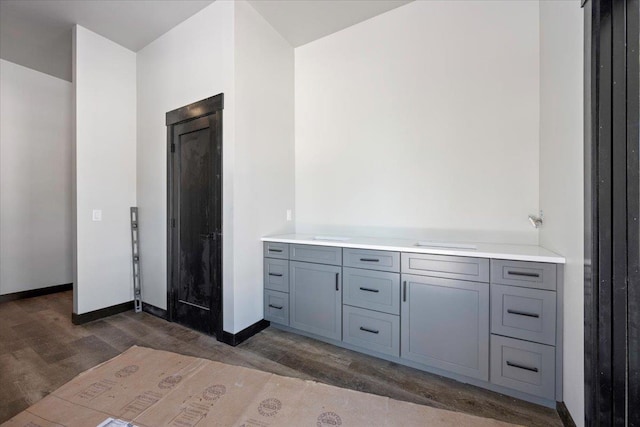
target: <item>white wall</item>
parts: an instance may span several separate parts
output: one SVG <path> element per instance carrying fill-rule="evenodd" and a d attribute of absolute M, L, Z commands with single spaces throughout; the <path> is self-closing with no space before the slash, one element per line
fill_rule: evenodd
<path fill-rule="evenodd" d="M 71 283 L 73 279 L 71 253 L 72 249 L 71 156 L 72 85 L 68 82 L 0 59 L 0 295 L 55 285 Z"/>
<path fill-rule="evenodd" d="M 584 336 L 583 323 L 584 319 L 583 216 L 583 13 L 578 0 L 572 1 L 540 2 L 541 85 L 540 99 L 540 206 L 545 212 L 545 224 L 540 230 L 540 245 L 562 254 L 568 259 L 565 269 L 564 326 L 564 400 L 575 421 L 579 426 L 584 425 Z"/>
<path fill-rule="evenodd" d="M 286 222 L 286 210 L 294 207 L 294 49 L 246 1 L 235 1 L 235 127 L 234 226 L 234 332 L 238 332 L 263 318 L 263 306 L 262 245 L 259 239 L 265 235 L 294 232 L 293 222 Z"/>
<path fill-rule="evenodd" d="M 262 262 L 260 236 L 294 230 L 292 224 L 286 222 L 286 209 L 293 209 L 294 188 L 293 105 L 293 49 L 255 11 L 247 2 L 236 2 L 215 2 L 138 52 L 138 129 L 137 182 L 140 228 L 143 299 L 147 303 L 166 309 L 166 112 L 220 93 L 225 95 L 223 134 L 223 285 L 224 331 L 235 333 L 263 318 L 262 295 Z"/>
<path fill-rule="evenodd" d="M 77 275 L 74 312 L 79 314 L 133 300 L 131 264 L 131 253 L 129 208 L 136 205 L 136 54 L 80 26 L 75 26 L 74 31 L 74 53 L 75 125 L 75 174 Z M 102 222 L 92 222 L 92 212 L 95 208 L 102 210 Z"/>
<path fill-rule="evenodd" d="M 166 284 L 167 174 L 165 113 L 169 111 L 224 92 L 223 133 L 223 260 L 224 329 L 232 332 L 233 321 L 233 217 L 234 123 L 233 24 L 234 3 L 225 1 L 217 1 L 177 26 L 138 52 L 137 56 L 138 132 L 137 159 L 137 182 L 140 223 L 140 245 L 143 301 L 166 310 Z"/>
<path fill-rule="evenodd" d="M 352 233 L 369 235 L 386 234 L 397 236 L 537 243 L 537 232 L 528 224 L 527 215 L 538 210 L 539 33 L 539 2 L 470 1 L 416 1 L 301 47 L 295 50 L 296 227 L 298 232 Z"/>

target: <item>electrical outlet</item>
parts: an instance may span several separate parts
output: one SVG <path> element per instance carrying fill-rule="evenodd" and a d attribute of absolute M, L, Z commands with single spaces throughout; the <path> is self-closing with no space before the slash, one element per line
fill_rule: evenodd
<path fill-rule="evenodd" d="M 286 212 L 286 220 L 288 221 L 292 221 L 292 211 L 291 209 L 287 209 Z"/>
<path fill-rule="evenodd" d="M 94 209 L 92 213 L 92 221 L 96 221 L 97 222 L 102 221 L 102 210 L 96 209 Z"/>

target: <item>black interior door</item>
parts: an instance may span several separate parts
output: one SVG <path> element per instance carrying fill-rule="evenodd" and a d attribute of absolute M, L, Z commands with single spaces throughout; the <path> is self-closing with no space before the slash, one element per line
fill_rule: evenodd
<path fill-rule="evenodd" d="M 169 270 L 168 303 L 170 320 L 221 339 L 222 323 L 221 319 L 222 309 L 222 204 L 222 171 L 221 110 L 200 108 L 193 104 L 176 111 L 175 119 L 180 121 L 169 125 L 169 172 L 168 176 L 169 204 Z M 191 118 L 187 112 L 193 112 L 196 117 Z M 172 113 L 167 113 L 167 124 Z"/>

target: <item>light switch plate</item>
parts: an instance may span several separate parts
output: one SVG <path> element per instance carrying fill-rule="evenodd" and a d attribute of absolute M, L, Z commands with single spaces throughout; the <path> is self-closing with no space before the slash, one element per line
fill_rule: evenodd
<path fill-rule="evenodd" d="M 92 220 L 95 221 L 102 221 L 102 210 L 96 209 L 94 209 L 92 213 Z"/>

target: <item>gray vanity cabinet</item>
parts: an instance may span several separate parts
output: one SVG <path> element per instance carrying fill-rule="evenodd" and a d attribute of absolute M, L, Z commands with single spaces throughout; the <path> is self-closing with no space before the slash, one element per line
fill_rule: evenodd
<path fill-rule="evenodd" d="M 401 331 L 401 357 L 414 362 L 470 377 L 488 381 L 489 377 L 489 284 L 475 282 L 402 274 Z"/>
<path fill-rule="evenodd" d="M 295 261 L 290 261 L 290 326 L 294 328 L 324 337 L 340 341 L 342 337 L 342 267 Z"/>
<path fill-rule="evenodd" d="M 553 407 L 556 401 L 562 401 L 563 354 L 562 325 L 563 266 L 552 263 L 468 256 L 458 256 L 416 252 L 412 246 L 391 251 L 312 244 L 264 242 L 264 318 L 277 327 L 416 368 L 434 372 L 516 397 Z"/>

